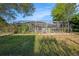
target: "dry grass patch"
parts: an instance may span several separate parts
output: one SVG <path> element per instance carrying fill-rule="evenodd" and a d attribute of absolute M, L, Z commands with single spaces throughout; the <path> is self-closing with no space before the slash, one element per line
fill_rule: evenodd
<path fill-rule="evenodd" d="M 75 42 L 69 41 L 66 37 L 67 41 L 61 40 L 63 39 L 60 40 L 53 37 L 53 34 L 52 36 L 46 35 L 37 35 L 35 41 L 36 39 L 36 41 L 35 45 L 36 43 L 35 47 L 35 51 L 36 55 L 40 55 L 53 56 L 51 55 L 58 56 L 74 56 L 72 55 L 76 56 L 74 55 L 79 55 L 79 45 L 74 43 Z"/>

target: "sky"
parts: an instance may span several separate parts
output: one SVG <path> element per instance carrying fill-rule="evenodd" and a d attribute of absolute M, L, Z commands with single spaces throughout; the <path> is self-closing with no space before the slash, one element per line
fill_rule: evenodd
<path fill-rule="evenodd" d="M 34 3 L 35 11 L 32 16 L 26 16 L 25 18 L 20 15 L 15 19 L 17 20 L 14 20 L 14 22 L 21 21 L 21 20 L 26 21 L 40 21 L 48 23 L 52 23 L 52 19 L 51 14 L 52 9 L 54 8 L 56 4 L 52 3 Z"/>

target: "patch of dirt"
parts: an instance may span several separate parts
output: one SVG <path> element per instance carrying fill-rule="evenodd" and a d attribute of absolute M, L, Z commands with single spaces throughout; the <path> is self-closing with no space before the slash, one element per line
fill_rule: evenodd
<path fill-rule="evenodd" d="M 69 33 L 65 34 L 66 33 L 60 33 L 59 35 L 55 34 L 57 35 L 51 35 L 58 40 L 62 40 L 66 42 L 71 42 L 75 43 L 79 45 L 79 35 L 77 35 L 73 33 Z"/>
<path fill-rule="evenodd" d="M 77 32 L 77 34 L 75 33 L 43 33 L 41 34 L 37 34 L 45 37 L 49 37 L 50 39 L 50 37 L 55 38 L 58 40 L 62 40 L 69 44 L 72 44 L 70 43 L 79 45 L 79 36 Z"/>

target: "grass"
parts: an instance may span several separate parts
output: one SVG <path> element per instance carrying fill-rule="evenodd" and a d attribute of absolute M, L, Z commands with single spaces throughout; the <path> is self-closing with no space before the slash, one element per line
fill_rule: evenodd
<path fill-rule="evenodd" d="M 79 55 L 79 45 L 78 44 L 72 44 L 72 43 L 70 44 L 71 43 L 67 44 L 65 41 L 62 40 L 56 40 L 56 39 L 49 36 L 37 36 L 38 39 L 36 39 L 38 43 L 36 48 L 38 47 L 38 50 L 36 49 L 36 52 L 37 52 L 36 55 L 42 55 L 42 56 L 75 56 L 75 55 Z M 38 39 L 40 39 L 38 40 Z M 40 37 L 40 38 L 39 38 Z"/>
<path fill-rule="evenodd" d="M 25 36 L 1 36 L 0 39 L 0 55 L 33 55 L 34 51 L 33 53 L 34 45 L 34 40 L 35 36 L 34 35 L 28 36 L 29 35 Z"/>
<path fill-rule="evenodd" d="M 11 35 L 7 35 L 5 36 L 0 36 L 0 55 L 6 56 L 10 55 L 8 56 L 12 55 L 10 56 L 26 56 L 24 55 L 29 56 L 27 55 L 32 56 L 32 55 L 47 56 L 61 56 L 59 55 L 64 56 L 70 56 L 73 55 L 71 56 L 79 55 L 79 45 L 72 44 L 68 44 L 64 41 L 60 40 L 56 40 L 56 39 L 52 37 L 52 38 L 49 36 L 44 35 L 46 36 L 38 35 L 34 36 L 36 35 L 13 35 L 15 36 Z"/>

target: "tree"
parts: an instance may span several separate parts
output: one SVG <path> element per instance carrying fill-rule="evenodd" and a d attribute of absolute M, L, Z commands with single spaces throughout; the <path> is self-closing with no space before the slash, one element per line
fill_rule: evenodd
<path fill-rule="evenodd" d="M 0 16 L 6 19 L 8 18 L 11 19 L 16 18 L 18 12 L 19 13 L 23 14 L 23 16 L 27 16 L 25 15 L 29 16 L 30 15 L 34 12 L 34 8 L 33 4 L 29 3 L 10 3 L 12 4 L 8 3 L 3 3 L 1 4 L 0 5 Z"/>
<path fill-rule="evenodd" d="M 74 3 L 58 3 L 54 9 L 52 10 L 52 14 L 53 20 L 61 21 L 62 19 L 62 21 L 66 20 L 70 20 L 70 18 L 76 11 L 75 12 L 76 6 L 76 4 Z"/>
<path fill-rule="evenodd" d="M 29 26 L 27 24 L 23 23 L 22 23 L 18 25 L 18 32 L 21 33 L 25 33 L 29 31 Z"/>
<path fill-rule="evenodd" d="M 0 18 L 0 27 L 2 27 L 6 25 L 7 25 L 6 21 L 1 17 Z"/>
<path fill-rule="evenodd" d="M 8 3 L 1 3 L 0 6 L 0 29 L 4 27 L 2 26 L 6 27 L 7 21 L 7 20 L 11 19 L 9 20 L 12 20 L 18 16 L 18 14 L 22 14 L 24 18 L 24 16 L 29 16 L 33 14 L 31 13 L 33 13 L 35 9 L 33 5 L 34 4 L 28 3 L 10 3 L 12 4 Z M 13 27 L 18 28 L 16 26 Z"/>
<path fill-rule="evenodd" d="M 7 28 L 8 23 L 6 23 L 6 22 L 1 16 L 0 19 L 0 32 L 6 31 L 6 26 Z"/>
<path fill-rule="evenodd" d="M 73 31 L 78 32 L 79 32 L 79 13 L 75 14 L 74 14 L 71 19 L 70 24 L 71 22 L 72 26 Z"/>
<path fill-rule="evenodd" d="M 57 4 L 55 8 L 52 10 L 52 14 L 53 20 L 58 21 L 63 21 L 62 25 L 63 24 L 64 26 L 64 21 L 67 21 L 68 23 L 68 32 L 70 32 L 70 26 L 71 26 L 69 22 L 70 22 L 71 18 L 76 12 L 76 7 L 77 9 L 76 3 L 60 3 L 58 4 Z"/>

